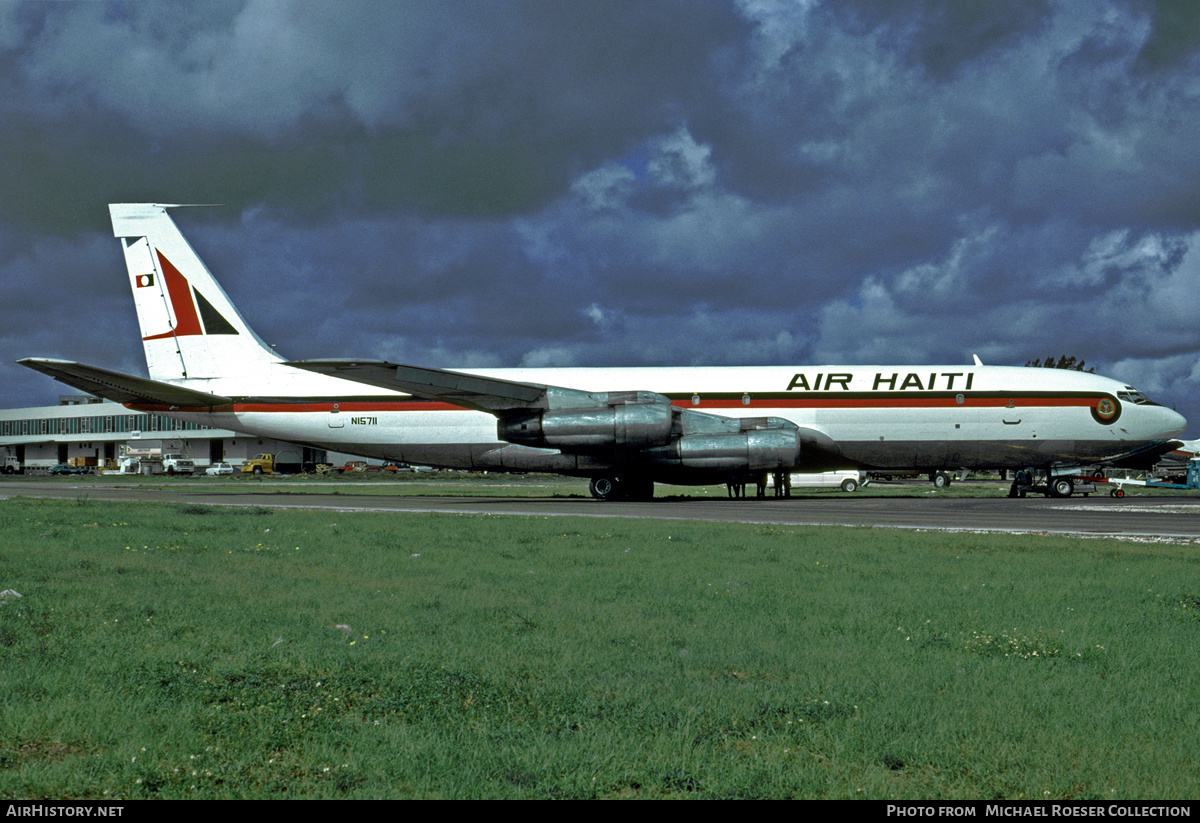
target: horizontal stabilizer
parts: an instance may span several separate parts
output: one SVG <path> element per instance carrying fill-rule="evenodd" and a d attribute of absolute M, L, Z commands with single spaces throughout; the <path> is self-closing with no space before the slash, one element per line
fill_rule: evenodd
<path fill-rule="evenodd" d="M 70 361 L 42 358 L 24 358 L 17 363 L 52 377 L 57 380 L 81 391 L 124 404 L 144 404 L 163 405 L 182 408 L 200 407 L 209 408 L 231 404 L 233 399 L 225 397 Z"/>
<path fill-rule="evenodd" d="M 390 363 L 385 361 L 321 360 L 290 361 L 286 365 L 434 400 L 440 400 L 460 406 L 493 413 L 510 409 L 535 407 L 548 391 L 546 386 L 502 380 L 457 372 Z"/>

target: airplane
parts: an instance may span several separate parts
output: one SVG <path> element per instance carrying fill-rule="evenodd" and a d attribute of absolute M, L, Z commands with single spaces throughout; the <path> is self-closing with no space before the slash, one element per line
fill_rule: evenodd
<path fill-rule="evenodd" d="M 17 362 L 63 382 L 137 410 L 338 452 L 450 469 L 550 472 L 589 478 L 591 494 L 600 499 L 651 499 L 656 482 L 691 485 L 743 482 L 770 472 L 855 469 L 893 473 L 967 468 L 1032 470 L 1044 474 L 1055 496 L 1069 496 L 1080 467 L 1149 465 L 1178 444 L 1186 419 L 1120 381 L 1077 371 L 995 366 L 913 366 L 860 365 L 652 368 L 538 368 L 446 370 L 371 360 L 284 360 L 256 335 L 172 221 L 166 204 L 110 204 L 114 236 L 121 240 L 147 361 L 149 379 L 66 360 L 27 358 Z"/>

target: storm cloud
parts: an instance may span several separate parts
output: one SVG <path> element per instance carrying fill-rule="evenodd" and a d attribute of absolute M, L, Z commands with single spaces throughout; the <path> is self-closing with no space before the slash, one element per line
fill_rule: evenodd
<path fill-rule="evenodd" d="M 1200 339 L 1195 310 L 1200 264 L 1200 18 L 1191 2 L 1124 0 L 1087 4 L 1050 0 L 1016 3 L 743 0 L 739 2 L 306 2 L 223 0 L 216 2 L 24 2 L 0 4 L 0 274 L 8 317 L 0 341 L 7 358 L 55 356 L 141 372 L 141 354 L 107 202 L 221 203 L 177 212 L 176 219 L 260 335 L 291 357 L 384 357 L 431 366 L 955 363 L 1019 364 L 1068 353 L 1200 421 Z M 6 379 L 8 407 L 54 402 L 58 384 L 13 364 Z"/>

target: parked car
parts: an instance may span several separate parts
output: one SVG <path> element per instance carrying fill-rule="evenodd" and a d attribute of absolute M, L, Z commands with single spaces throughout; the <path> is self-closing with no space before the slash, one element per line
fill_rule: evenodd
<path fill-rule="evenodd" d="M 393 461 L 386 461 L 381 464 L 368 464 L 366 468 L 366 472 L 382 472 L 386 473 L 409 472 L 413 470 L 408 464 L 400 463 Z"/>
<path fill-rule="evenodd" d="M 205 474 L 211 476 L 219 476 L 232 475 L 234 470 L 231 464 L 225 462 L 213 463 L 205 469 Z"/>
<path fill-rule="evenodd" d="M 335 470 L 338 474 L 342 474 L 356 472 L 363 472 L 367 471 L 368 463 L 364 460 L 350 460 L 344 465 Z"/>
<path fill-rule="evenodd" d="M 50 468 L 50 474 L 61 475 L 85 475 L 91 473 L 91 468 L 87 466 L 76 466 L 68 464 L 58 464 Z"/>
<path fill-rule="evenodd" d="M 845 492 L 853 492 L 860 488 L 869 484 L 870 479 L 866 473 L 853 470 L 843 470 L 818 473 L 791 473 L 789 477 L 789 484 L 791 488 L 823 488 L 838 487 Z M 769 478 L 768 485 L 773 487 L 773 475 Z"/>

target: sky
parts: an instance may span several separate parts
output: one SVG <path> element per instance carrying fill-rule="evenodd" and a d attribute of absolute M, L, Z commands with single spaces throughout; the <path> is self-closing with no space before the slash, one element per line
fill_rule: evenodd
<path fill-rule="evenodd" d="M 1192 0 L 965 2 L 961 0 L 596 0 L 459 0 L 0 2 L 0 347 L 4 408 L 50 404 L 69 389 L 12 362 L 26 356 L 58 357 L 145 375 L 120 247 L 107 220 L 110 201 L 220 204 L 176 212 L 176 221 L 255 330 L 284 356 L 376 358 L 436 367 L 881 364 L 1012 365 L 1068 354 L 1186 414 L 1200 437 L 1200 9 Z"/>

